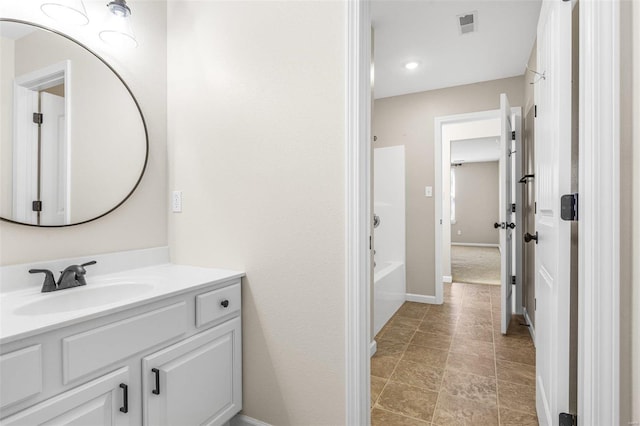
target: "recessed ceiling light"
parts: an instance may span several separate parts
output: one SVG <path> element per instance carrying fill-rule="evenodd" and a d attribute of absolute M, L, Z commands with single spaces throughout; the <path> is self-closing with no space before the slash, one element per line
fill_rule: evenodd
<path fill-rule="evenodd" d="M 419 67 L 419 63 L 415 61 L 410 61 L 412 62 L 408 62 L 403 66 L 407 69 L 409 70 L 413 70 Z"/>

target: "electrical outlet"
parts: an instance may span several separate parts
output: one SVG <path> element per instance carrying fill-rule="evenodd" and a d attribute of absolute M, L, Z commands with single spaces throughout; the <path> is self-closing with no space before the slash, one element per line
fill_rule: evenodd
<path fill-rule="evenodd" d="M 426 186 L 425 189 L 425 196 L 428 197 L 432 197 L 433 193 L 432 190 L 432 186 Z"/>
<path fill-rule="evenodd" d="M 172 196 L 172 212 L 182 212 L 182 191 L 173 191 Z"/>

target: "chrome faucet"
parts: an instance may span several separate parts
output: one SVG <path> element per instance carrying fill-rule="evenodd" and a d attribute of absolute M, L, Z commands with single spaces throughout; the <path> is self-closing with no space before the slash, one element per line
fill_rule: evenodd
<path fill-rule="evenodd" d="M 86 276 L 86 271 L 85 266 L 96 264 L 96 261 L 92 261 L 79 265 L 73 265 L 69 266 L 62 271 L 57 283 L 55 282 L 53 274 L 50 270 L 44 269 L 33 269 L 29 270 L 29 273 L 44 273 L 45 277 L 41 292 L 50 292 L 80 286 L 86 285 L 85 274 Z"/>

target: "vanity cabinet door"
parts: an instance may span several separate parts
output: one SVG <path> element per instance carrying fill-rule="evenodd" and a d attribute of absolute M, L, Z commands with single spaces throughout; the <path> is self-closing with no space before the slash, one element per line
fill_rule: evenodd
<path fill-rule="evenodd" d="M 123 412 L 128 403 L 125 399 L 125 392 L 130 381 L 128 368 L 122 368 L 118 370 L 35 405 L 1 421 L 2 426 L 32 425 L 99 426 L 123 426 L 132 424 L 129 413 Z"/>
<path fill-rule="evenodd" d="M 171 426 L 222 425 L 241 410 L 242 391 L 241 386 L 241 325 L 240 318 L 235 318 L 144 358 L 142 362 L 143 374 L 143 424 L 151 426 L 162 425 Z"/>

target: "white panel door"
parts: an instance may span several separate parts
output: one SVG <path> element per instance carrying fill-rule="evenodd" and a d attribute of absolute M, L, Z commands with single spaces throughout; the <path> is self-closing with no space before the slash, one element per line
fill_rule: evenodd
<path fill-rule="evenodd" d="M 128 393 L 129 373 L 128 368 L 122 368 L 116 371 L 54 397 L 2 420 L 2 426 L 32 425 L 63 426 L 123 426 L 132 424 L 131 416 L 124 407 L 128 408 L 128 402 L 125 398 L 125 388 Z"/>
<path fill-rule="evenodd" d="M 535 96 L 537 107 L 537 117 L 535 121 L 535 151 L 536 169 L 535 173 L 537 209 L 535 221 L 538 238 L 536 249 L 536 277 L 535 282 L 536 308 L 536 401 L 539 420 L 541 425 L 558 425 L 560 412 L 569 412 L 570 272 L 570 222 L 563 221 L 560 216 L 560 195 L 570 193 L 571 185 L 571 2 L 544 0 L 541 12 L 537 35 L 537 69 L 546 75 L 535 84 Z"/>
<path fill-rule="evenodd" d="M 32 202 L 38 199 L 38 125 L 33 122 L 33 113 L 38 111 L 38 92 L 14 83 L 13 142 L 12 146 L 13 156 L 12 179 L 13 183 L 12 192 L 13 212 L 12 216 L 15 221 L 31 224 L 38 224 L 38 214 L 32 210 Z"/>
<path fill-rule="evenodd" d="M 500 233 L 501 267 L 501 333 L 506 334 L 512 314 L 512 296 L 513 292 L 511 283 L 512 267 L 513 234 L 511 226 L 511 220 L 512 216 L 511 207 L 511 184 L 512 180 L 511 163 L 512 129 L 511 108 L 506 94 L 500 94 L 500 103 L 501 133 L 500 177 L 500 204 L 499 217 L 501 226 Z"/>
<path fill-rule="evenodd" d="M 242 388 L 241 365 L 241 327 L 240 318 L 236 318 L 144 358 L 142 362 L 143 374 L 143 394 L 144 424 L 151 426 L 175 426 L 222 425 L 241 409 Z"/>
<path fill-rule="evenodd" d="M 68 151 L 65 127 L 65 98 L 42 91 L 40 102 L 41 111 L 43 115 L 43 122 L 41 126 L 40 183 L 40 199 L 42 203 L 42 210 L 40 214 L 40 225 L 63 225 L 69 223 L 68 200 L 69 195 L 68 180 Z"/>

